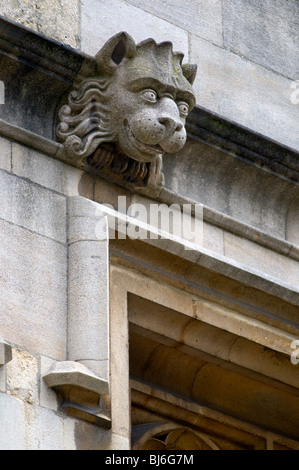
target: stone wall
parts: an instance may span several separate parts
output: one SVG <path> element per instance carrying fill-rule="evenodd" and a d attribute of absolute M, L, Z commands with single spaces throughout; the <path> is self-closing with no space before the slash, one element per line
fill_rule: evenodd
<path fill-rule="evenodd" d="M 299 74 L 297 57 L 299 45 L 298 18 L 299 6 L 297 1 L 269 0 L 262 2 L 255 0 L 249 2 L 245 0 L 187 0 L 183 2 L 176 0 L 153 0 L 146 2 L 139 0 L 46 0 L 30 2 L 26 0 L 9 0 L 0 6 L 0 14 L 48 36 L 94 56 L 109 37 L 122 30 L 128 31 L 137 42 L 152 36 L 158 41 L 172 40 L 176 49 L 184 52 L 186 58 L 200 66 L 195 84 L 198 104 L 218 114 L 298 150 L 298 103 L 295 95 Z"/>
<path fill-rule="evenodd" d="M 111 358 L 88 357 L 77 356 L 80 332 L 88 322 L 77 314 L 81 310 L 90 313 L 92 304 L 97 316 L 99 303 L 108 292 L 108 269 L 97 276 L 99 259 L 107 255 L 90 250 L 94 242 L 85 225 L 89 209 L 107 203 L 117 208 L 117 195 L 127 196 L 127 204 L 141 202 L 145 205 L 152 201 L 56 159 L 58 144 L 47 137 L 28 131 L 20 111 L 17 121 L 7 122 L 1 127 L 0 148 L 0 359 L 4 338 L 7 354 L 0 364 L 0 449 L 130 449 L 130 405 L 128 350 L 128 317 L 127 292 L 118 279 L 111 284 L 110 297 L 113 313 L 110 317 Z M 232 302 L 240 309 L 233 319 L 233 333 L 247 338 L 241 324 L 249 323 L 250 339 L 269 352 L 278 350 L 290 370 L 290 343 L 295 337 L 298 314 L 298 187 L 293 180 L 247 160 L 238 154 L 238 145 L 232 152 L 192 137 L 181 154 L 172 159 L 164 158 L 166 185 L 161 192 L 159 202 L 198 202 L 204 206 L 204 233 L 201 251 L 189 251 L 179 242 L 148 240 L 131 248 L 115 243 L 110 254 L 111 271 L 121 263 L 124 274 L 139 267 L 141 289 L 135 294 L 141 297 L 153 271 L 169 303 L 176 301 L 174 293 L 180 286 L 180 273 L 190 292 L 204 297 L 220 292 L 215 302 L 226 306 L 224 323 L 219 325 L 219 313 L 204 315 L 192 307 L 190 315 L 205 322 L 215 321 L 215 327 L 225 330 L 230 324 L 230 310 Z M 184 52 L 187 61 L 198 63 L 198 73 L 195 83 L 198 105 L 263 135 L 267 146 L 267 137 L 298 150 L 298 105 L 291 97 L 298 74 L 296 56 L 298 49 L 297 24 L 299 9 L 297 0 L 248 1 L 244 0 L 153 0 L 146 2 L 139 0 L 7 0 L 0 8 L 1 15 L 89 55 L 95 55 L 108 38 L 121 30 L 128 31 L 137 42 L 152 36 L 158 41 L 171 40 L 176 50 Z M 43 378 L 56 363 L 67 359 L 90 364 L 94 359 L 103 365 L 104 378 L 111 388 L 107 402 L 112 412 L 112 428 L 108 430 L 68 416 L 61 411 L 56 394 Z M 108 300 L 104 297 L 105 325 L 99 315 L 93 333 L 94 343 L 108 351 Z M 168 278 L 161 266 L 169 260 L 172 277 L 167 292 L 163 283 Z M 68 228 L 72 225 L 73 242 L 80 242 L 82 250 L 69 250 Z M 273 332 L 283 339 L 283 347 L 274 343 L 268 332 Z M 73 317 L 70 323 L 70 278 L 72 282 Z M 246 370 L 259 363 L 250 364 L 252 357 L 245 350 Z M 270 378 L 285 386 L 280 371 Z M 151 301 L 158 302 L 158 289 L 152 288 Z M 50 112 L 43 125 L 54 128 Z M 77 265 L 86 255 L 87 262 L 77 274 Z M 16 100 L 23 110 L 27 98 Z M 83 346 L 93 346 L 87 334 Z M 53 108 L 60 97 L 53 92 Z M 180 314 L 187 315 L 184 304 Z M 85 206 L 78 214 L 80 202 Z M 97 331 L 103 342 L 97 342 Z M 88 263 L 87 254 L 94 263 Z M 70 342 L 71 329 L 74 341 Z"/>
<path fill-rule="evenodd" d="M 46 385 L 43 378 L 57 361 L 64 361 L 70 353 L 70 320 L 67 307 L 68 271 L 68 258 L 73 255 L 68 251 L 67 234 L 67 198 L 77 196 L 82 172 L 49 157 L 42 153 L 1 137 L 0 142 L 0 182 L 1 194 L 0 217 L 0 305 L 1 335 L 10 351 L 9 361 L 0 362 L 0 448 L 16 450 L 33 449 L 53 449 L 57 450 L 127 448 L 127 439 L 118 434 L 69 417 L 60 411 L 56 393 Z M 109 334 L 99 310 L 99 297 L 92 295 L 97 305 L 97 316 L 100 326 L 92 326 L 101 350 L 107 349 Z M 78 317 L 72 346 L 73 354 L 83 354 L 76 346 L 82 347 L 78 330 Z M 82 277 L 87 276 L 88 269 L 80 273 L 80 262 L 76 259 L 76 278 L 79 285 L 83 285 Z M 80 233 L 78 224 L 73 220 L 71 237 L 78 237 Z M 98 282 L 107 286 L 104 267 Z M 106 301 L 103 288 L 97 289 L 101 302 Z M 88 264 L 88 243 L 84 240 L 85 258 Z M 76 315 L 81 312 L 77 306 Z"/>

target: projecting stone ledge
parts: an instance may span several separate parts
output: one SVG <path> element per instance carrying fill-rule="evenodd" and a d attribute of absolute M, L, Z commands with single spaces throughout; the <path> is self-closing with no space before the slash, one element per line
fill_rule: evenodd
<path fill-rule="evenodd" d="M 70 416 L 85 420 L 100 426 L 110 429 L 111 425 L 111 420 L 109 414 L 109 410 L 100 402 L 102 396 L 109 394 L 109 386 L 108 382 L 100 378 L 86 367 L 78 362 L 72 361 L 56 362 L 49 371 L 43 378 L 46 384 L 56 392 L 61 405 L 61 410 Z"/>
<path fill-rule="evenodd" d="M 11 346 L 4 341 L 0 335 L 0 367 L 6 364 L 10 361 L 12 360 L 12 350 Z"/>

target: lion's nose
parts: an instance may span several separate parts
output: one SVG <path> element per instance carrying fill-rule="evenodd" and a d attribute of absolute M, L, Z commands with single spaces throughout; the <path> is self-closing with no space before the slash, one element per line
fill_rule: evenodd
<path fill-rule="evenodd" d="M 166 127 L 167 131 L 173 132 L 181 130 L 183 126 L 182 122 L 177 120 L 171 116 L 163 115 L 159 118 L 158 117 L 158 122 Z"/>
<path fill-rule="evenodd" d="M 170 98 L 166 96 L 161 98 L 160 105 L 160 116 L 158 116 L 158 122 L 164 126 L 165 126 L 167 133 L 171 134 L 176 131 L 180 131 L 183 127 L 183 124 L 180 117 L 176 103 Z"/>

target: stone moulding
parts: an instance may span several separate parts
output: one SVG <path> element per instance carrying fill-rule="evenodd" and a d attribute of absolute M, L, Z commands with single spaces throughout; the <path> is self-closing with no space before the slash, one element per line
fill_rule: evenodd
<path fill-rule="evenodd" d="M 186 127 L 190 138 L 204 142 L 230 153 L 247 162 L 260 167 L 291 182 L 299 183 L 299 162 L 298 153 L 290 148 L 281 145 L 276 142 L 250 130 L 243 126 L 229 121 L 206 109 L 201 108 L 199 113 L 195 111 L 190 114 Z"/>
<path fill-rule="evenodd" d="M 74 361 L 64 361 L 55 363 L 47 373 L 42 377 L 48 387 L 52 388 L 56 393 L 60 403 L 60 407 L 67 415 L 88 421 L 100 426 L 110 429 L 111 425 L 111 420 L 108 410 L 104 409 L 100 402 L 102 396 L 109 394 L 109 384 L 104 380 L 99 377 L 82 364 Z"/>

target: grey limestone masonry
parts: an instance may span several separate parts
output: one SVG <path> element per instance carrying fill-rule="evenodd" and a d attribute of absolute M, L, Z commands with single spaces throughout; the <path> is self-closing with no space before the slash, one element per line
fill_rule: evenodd
<path fill-rule="evenodd" d="M 71 46 L 76 48 L 80 45 L 79 32 L 79 19 L 80 4 L 79 0 L 31 0 L 29 3 L 28 0 L 9 0 L 1 3 L 0 8 L 0 15 L 4 16 L 38 32 L 46 35 Z"/>
<path fill-rule="evenodd" d="M 183 1 L 173 0 L 152 0 L 148 2 L 141 0 L 128 0 L 126 2 L 143 10 L 158 18 L 162 18 L 169 23 L 209 41 L 215 44 L 222 45 L 222 4 L 221 0 L 208 0 L 201 1 L 187 0 Z"/>
<path fill-rule="evenodd" d="M 0 393 L 0 407 L 1 411 L 0 430 L 1 441 L 0 442 L 0 450 L 94 450 L 115 450 L 128 449 L 128 443 L 126 438 L 99 428 L 95 428 L 90 424 L 74 419 L 67 419 L 60 413 L 53 413 L 53 411 L 40 406 L 35 406 L 22 401 L 16 397 L 6 394 Z M 1 369 L 0 371 L 0 381 L 1 379 Z"/>
<path fill-rule="evenodd" d="M 121 0 L 82 0 L 81 11 L 81 45 L 82 51 L 90 55 L 95 55 L 106 41 L 115 34 L 121 31 L 125 31 L 131 35 L 136 42 L 139 42 L 150 37 L 159 42 L 171 40 L 174 45 L 174 49 L 183 52 L 188 58 L 188 33 L 183 29 L 160 18 L 133 6 Z"/>
<path fill-rule="evenodd" d="M 0 182 L 2 203 L 0 207 L 0 218 L 24 228 L 54 240 L 60 243 L 66 243 L 66 231 L 65 222 L 66 204 L 65 197 L 33 183 L 5 172 L 0 172 Z"/>
<path fill-rule="evenodd" d="M 73 436 L 75 432 L 68 428 L 75 425 L 57 415 L 50 410 L 25 403 L 13 396 L 0 394 L 0 405 L 2 412 L 0 427 L 1 442 L 0 446 L 0 450 L 59 450 L 74 449 L 75 445 Z"/>
<path fill-rule="evenodd" d="M 16 143 L 12 143 L 12 172 L 16 175 L 37 184 L 41 186 L 62 194 L 77 195 L 77 190 L 74 194 L 74 188 L 77 188 L 82 172 L 48 156 L 31 148 L 20 145 Z"/>
<path fill-rule="evenodd" d="M 0 220 L 0 305 L 1 333 L 5 340 L 37 351 L 41 350 L 50 356 L 60 359 L 65 359 L 66 336 L 66 266 L 67 256 L 66 247 L 46 237 L 41 236 L 4 220 Z"/>
<path fill-rule="evenodd" d="M 254 62 L 292 79 L 299 79 L 299 62 L 298 58 L 299 42 L 299 28 L 298 24 L 299 12 L 299 4 L 297 0 L 290 0 L 286 1 L 276 0 L 251 1 L 245 0 L 227 0 L 223 2 L 223 30 L 224 46 Z"/>
<path fill-rule="evenodd" d="M 292 80 L 276 73 L 227 50 L 214 45 L 194 35 L 191 39 L 191 46 L 190 63 L 198 63 L 198 72 L 194 87 L 197 97 L 197 104 L 246 127 L 295 149 L 299 149 L 298 132 L 298 106 L 290 101 Z"/>
<path fill-rule="evenodd" d="M 128 378 L 127 295 L 123 287 L 128 281 L 116 276 L 118 267 L 109 265 L 109 236 L 101 238 L 96 233 L 107 233 L 107 218 L 102 205 L 119 194 L 128 194 L 126 206 L 138 199 L 122 187 L 112 184 L 65 163 L 58 150 L 62 147 L 53 137 L 61 95 L 70 87 L 82 66 L 90 61 L 83 54 L 94 56 L 111 36 L 122 31 L 128 32 L 137 43 L 151 37 L 158 42 L 171 41 L 175 50 L 185 53 L 184 63 L 198 64 L 198 71 L 194 86 L 199 108 L 188 117 L 208 111 L 228 148 L 208 139 L 217 135 L 199 123 L 200 134 L 188 130 L 190 138 L 180 153 L 165 156 L 163 163 L 165 185 L 156 201 L 191 200 L 204 206 L 203 224 L 204 240 L 201 249 L 187 251 L 182 243 L 161 240 L 161 264 L 169 252 L 181 257 L 171 264 L 174 285 L 170 286 L 167 307 L 175 309 L 178 296 L 176 289 L 180 271 L 177 267 L 182 259 L 187 283 L 207 269 L 217 273 L 215 287 L 211 276 L 209 282 L 216 291 L 219 274 L 231 279 L 231 296 L 246 296 L 246 288 L 256 288 L 257 298 L 247 300 L 258 306 L 258 297 L 266 293 L 288 301 L 294 308 L 298 293 L 299 197 L 295 179 L 297 156 L 272 155 L 269 138 L 293 149 L 299 149 L 298 128 L 299 105 L 291 100 L 292 86 L 299 77 L 298 63 L 299 5 L 297 0 L 113 0 L 7 0 L 0 3 L 0 14 L 41 34 L 37 35 L 11 25 L 0 32 L 4 65 L 16 62 L 16 68 L 5 65 L 3 73 L 16 79 L 13 83 L 21 83 L 25 71 L 24 88 L 12 93 L 9 112 L 5 113 L 5 104 L 0 105 L 3 110 L 0 143 L 0 450 L 129 449 L 130 439 L 126 427 L 131 415 L 126 403 L 130 393 L 122 386 Z M 55 365 L 75 362 L 102 378 L 104 394 L 111 394 L 112 431 L 69 417 L 61 411 L 57 394 L 43 379 Z M 138 274 L 128 268 L 136 255 L 136 266 L 146 274 L 147 243 L 155 245 L 155 239 L 136 243 L 137 251 L 127 253 L 121 242 L 111 242 L 123 255 L 123 272 L 136 283 Z M 266 158 L 253 144 L 252 135 L 238 143 L 232 130 L 227 136 L 213 112 L 234 123 L 235 134 L 243 126 L 262 135 Z M 200 318 L 201 301 L 196 307 L 187 290 L 183 307 L 203 323 L 207 317 Z M 160 273 L 153 262 L 153 274 L 164 283 L 163 264 Z M 246 148 L 255 158 L 247 161 L 240 149 Z M 239 281 L 242 292 L 233 292 Z M 277 377 L 282 394 L 287 392 Z M 148 341 L 156 341 L 156 336 L 149 336 Z M 268 168 L 264 161 L 275 163 Z M 39 96 L 39 87 L 46 91 Z"/>
<path fill-rule="evenodd" d="M 66 197 L 62 194 L 41 185 L 43 179 L 48 182 L 55 181 L 59 186 L 58 169 L 60 163 L 38 153 L 1 138 L 0 155 L 7 156 L 1 160 L 7 162 L 0 171 L 0 191 L 1 195 L 0 214 L 0 302 L 1 334 L 5 340 L 35 351 L 41 351 L 58 360 L 65 359 L 66 343 L 66 301 L 67 279 L 66 216 Z M 44 158 L 49 164 L 39 174 L 39 178 L 35 177 L 39 164 L 34 165 L 40 159 L 40 165 Z M 21 176 L 11 173 L 11 146 L 14 150 L 14 169 Z"/>
<path fill-rule="evenodd" d="M 67 210 L 66 201 L 68 195 L 77 196 L 79 183 L 82 172 L 35 150 L 1 138 L 0 197 L 0 312 L 2 356 L 0 367 L 0 450 L 47 449 L 55 450 L 84 449 L 94 445 L 97 449 L 116 448 L 128 448 L 127 439 L 76 420 L 67 418 L 60 410 L 55 392 L 45 384 L 42 378 L 56 361 L 65 361 L 67 357 L 67 297 L 68 281 Z M 95 224 L 99 222 L 100 216 L 95 217 L 95 203 L 77 197 L 69 199 L 78 204 L 73 204 L 71 229 L 69 233 L 71 266 L 70 273 L 73 279 L 79 278 L 90 290 L 88 301 L 93 298 L 96 304 L 95 309 L 102 305 L 102 315 L 97 317 L 97 327 L 92 317 L 88 338 L 75 336 L 71 345 L 79 353 L 77 357 L 100 373 L 102 378 L 109 382 L 108 349 L 109 340 L 107 292 L 102 287 L 101 281 L 107 286 L 107 242 L 94 240 Z M 91 222 L 90 233 L 85 232 L 87 220 L 86 203 L 90 210 Z M 77 440 L 86 432 L 93 436 L 94 443 Z M 85 201 L 83 210 L 85 216 L 81 220 L 80 204 Z M 98 341 L 96 335 L 98 331 L 104 332 L 102 340 Z M 87 252 L 89 266 L 82 266 L 82 259 L 86 260 Z M 81 325 L 86 326 L 86 318 L 81 318 Z M 94 277 L 94 272 L 100 270 L 102 274 Z M 73 334 L 78 334 L 78 321 Z M 96 286 L 93 277 L 99 279 Z M 94 288 L 98 295 L 94 296 Z"/>
<path fill-rule="evenodd" d="M 0 138 L 0 169 L 8 171 L 12 170 L 11 169 L 11 142 L 8 140 L 1 137 Z"/>
<path fill-rule="evenodd" d="M 139 0 L 69 0 L 41 1 L 9 0 L 0 5 L 0 14 L 90 55 L 96 54 L 108 38 L 120 31 L 127 31 L 138 42 L 152 36 L 157 41 L 172 40 L 175 49 L 184 53 L 187 62 L 198 62 L 198 75 L 194 84 L 199 105 L 294 149 L 298 149 L 298 105 L 292 99 L 293 88 L 299 78 L 298 61 L 299 35 L 298 18 L 298 0 L 268 0 L 261 2 L 257 0 L 189 0 L 182 2 L 175 0 L 153 0 L 146 2 Z"/>
<path fill-rule="evenodd" d="M 294 0 L 287 2 L 279 0 L 262 2 L 258 1 L 205 0 L 181 2 L 173 0 L 153 0 L 149 2 L 138 0 L 83 0 L 81 7 L 81 47 L 83 52 L 94 55 L 106 39 L 118 31 L 126 30 L 137 42 L 151 36 L 158 42 L 171 38 L 175 49 L 184 53 L 189 62 L 198 64 L 198 74 L 194 85 L 197 97 L 197 104 L 283 144 L 298 149 L 298 106 L 291 101 L 292 87 L 299 76 L 297 55 L 299 38 L 298 15 L 298 2 Z"/>
<path fill-rule="evenodd" d="M 205 206 L 213 208 L 247 224 L 259 228 L 270 235 L 283 239 L 287 236 L 289 240 L 295 240 L 296 222 L 298 215 L 298 201 L 297 204 L 298 189 L 296 185 L 269 173 L 262 173 L 254 166 L 249 167 L 245 162 L 237 161 L 231 156 L 210 148 L 206 145 L 190 141 L 186 145 L 183 151 L 185 156 L 165 156 L 164 161 L 164 172 L 167 187 L 171 187 L 174 192 L 202 202 Z"/>

